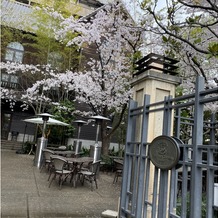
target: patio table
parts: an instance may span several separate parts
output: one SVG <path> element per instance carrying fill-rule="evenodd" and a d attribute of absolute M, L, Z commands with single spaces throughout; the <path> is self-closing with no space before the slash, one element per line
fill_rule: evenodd
<path fill-rule="evenodd" d="M 72 165 L 75 170 L 74 169 L 73 182 L 73 186 L 76 187 L 77 177 L 77 173 L 80 171 L 83 164 L 84 163 L 88 163 L 93 162 L 94 158 L 90 157 L 78 157 L 76 158 L 65 158 L 68 162 L 68 163 Z"/>
<path fill-rule="evenodd" d="M 109 156 L 111 163 L 112 169 L 111 169 L 113 173 L 115 170 L 115 163 L 116 161 L 121 162 L 119 163 L 123 165 L 123 157 L 119 156 Z"/>
<path fill-rule="evenodd" d="M 61 150 L 63 151 L 59 150 L 55 150 L 54 152 L 56 155 L 60 155 L 65 157 L 69 155 L 71 156 L 75 154 L 75 151 L 69 150 L 65 151 Z"/>
<path fill-rule="evenodd" d="M 67 149 L 65 148 L 57 147 L 51 146 L 47 146 L 47 150 L 48 149 L 56 151 L 65 151 Z"/>
<path fill-rule="evenodd" d="M 81 163 L 79 164 L 86 162 L 91 162 L 95 159 L 92 157 L 79 157 L 75 158 L 67 157 L 68 158 L 64 158 L 69 162 L 67 163 Z"/>
<path fill-rule="evenodd" d="M 118 159 L 123 160 L 123 157 L 121 156 L 111 156 L 110 154 L 109 158 L 114 159 Z"/>
<path fill-rule="evenodd" d="M 123 165 L 123 159 L 114 159 L 114 162 L 117 163 L 121 165 Z"/>

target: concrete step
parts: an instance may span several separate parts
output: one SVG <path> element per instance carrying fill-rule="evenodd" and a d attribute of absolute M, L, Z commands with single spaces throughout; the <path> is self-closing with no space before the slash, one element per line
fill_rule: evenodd
<path fill-rule="evenodd" d="M 16 150 L 18 150 L 22 148 L 22 144 L 24 143 L 20 142 L 14 141 L 5 140 L 1 140 L 1 149 Z"/>
<path fill-rule="evenodd" d="M 105 217 L 110 218 L 117 218 L 118 216 L 118 212 L 116 211 L 111 210 L 107 210 L 103 212 L 102 212 L 101 216 L 102 218 L 104 217 L 107 218 Z"/>

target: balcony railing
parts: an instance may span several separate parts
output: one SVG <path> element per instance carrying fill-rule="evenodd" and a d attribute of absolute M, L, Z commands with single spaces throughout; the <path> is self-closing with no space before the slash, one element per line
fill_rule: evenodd
<path fill-rule="evenodd" d="M 29 28 L 31 25 L 31 29 L 35 30 L 34 23 L 35 25 L 36 21 L 33 15 L 33 8 L 32 4 L 39 4 L 40 0 L 31 1 L 27 1 L 26 0 L 27 4 L 20 2 L 16 1 L 2 0 L 1 5 L 1 17 L 2 25 L 10 26 L 11 27 L 22 30 L 29 31 Z M 66 7 L 74 14 L 73 10 L 76 14 L 80 16 L 85 16 L 93 12 L 96 8 L 101 6 L 102 5 L 100 2 L 92 0 L 88 0 L 88 1 L 81 0 L 76 3 L 72 2 Z"/>
<path fill-rule="evenodd" d="M 11 89 L 18 89 L 18 83 L 9 82 L 3 81 L 1 81 L 1 87 Z"/>
<path fill-rule="evenodd" d="M 28 26 L 32 25 L 34 23 L 33 16 L 30 15 L 33 13 L 32 6 L 30 5 L 14 1 L 4 0 L 2 0 L 1 11 L 2 26 L 3 25 L 9 26 L 11 27 L 22 30 L 26 30 Z"/>

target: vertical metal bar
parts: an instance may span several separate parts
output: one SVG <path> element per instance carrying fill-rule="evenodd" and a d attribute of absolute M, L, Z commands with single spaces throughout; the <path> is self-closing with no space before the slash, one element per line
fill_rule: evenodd
<path fill-rule="evenodd" d="M 207 176 L 206 182 L 207 181 L 206 187 L 207 193 L 206 211 L 206 218 L 213 218 L 213 206 L 212 208 L 213 203 L 214 183 L 214 170 L 208 167 L 206 176 Z M 212 166 L 213 164 L 213 149 L 208 149 L 207 152 L 207 164 L 208 166 Z"/>
<path fill-rule="evenodd" d="M 174 212 L 174 208 L 176 205 L 174 204 L 176 196 L 177 188 L 177 184 L 176 186 L 177 178 L 176 180 L 177 176 L 176 178 L 177 174 L 175 168 L 171 170 L 170 185 L 170 193 L 169 206 L 169 210 L 170 214 L 172 212 Z"/>
<path fill-rule="evenodd" d="M 167 217 L 167 206 L 168 200 L 167 202 L 168 188 L 168 170 L 161 170 L 160 173 L 160 180 L 159 197 L 158 214 L 158 218 L 163 218 Z"/>
<path fill-rule="evenodd" d="M 158 190 L 158 186 L 159 170 L 156 166 L 155 168 L 154 175 L 153 187 L 153 191 L 152 206 L 152 218 L 156 218 L 157 216 L 157 202 Z"/>
<path fill-rule="evenodd" d="M 163 120 L 163 127 L 162 134 L 165 135 L 170 136 L 171 134 L 171 128 L 172 112 L 171 103 L 170 99 L 172 99 L 172 96 L 167 96 L 169 97 L 165 97 L 164 101 L 165 101 L 164 109 Z"/>
<path fill-rule="evenodd" d="M 169 203 L 168 200 L 168 170 L 161 170 L 160 173 L 160 179 L 159 198 L 159 202 L 161 202 L 158 206 L 158 218 L 165 218 L 167 215 L 167 203 Z M 165 135 L 169 136 L 171 133 L 171 125 L 172 113 L 172 109 L 170 109 L 170 98 L 172 97 L 168 96 L 170 97 L 165 97 L 164 109 L 163 122 L 163 128 L 162 132 L 164 136 Z"/>
<path fill-rule="evenodd" d="M 125 217 L 125 210 L 128 210 L 129 198 L 128 192 L 130 184 L 130 179 L 128 175 L 131 175 L 129 171 L 131 170 L 132 163 L 131 158 L 127 153 L 129 153 L 131 150 L 132 145 L 128 142 L 131 142 L 133 137 L 134 137 L 134 133 L 133 129 L 135 128 L 135 118 L 131 116 L 131 111 L 132 109 L 137 107 L 137 102 L 131 100 L 129 104 L 128 119 L 127 131 L 126 140 L 125 152 L 124 156 L 123 175 L 121 192 L 120 205 L 120 210 L 119 212 L 121 217 Z"/>
<path fill-rule="evenodd" d="M 175 137 L 180 138 L 181 124 L 181 108 L 177 108 L 175 112 L 175 114 L 176 118 L 174 122 L 175 130 Z M 178 170 L 176 170 L 175 174 L 175 178 L 171 178 L 171 179 L 175 179 L 174 188 L 175 189 L 174 192 L 174 199 L 172 203 L 173 204 L 173 208 L 176 208 L 177 204 L 177 200 L 178 186 Z M 172 209 L 171 207 L 170 212 Z M 180 149 L 181 151 L 181 148 Z"/>
<path fill-rule="evenodd" d="M 215 125 L 216 119 L 215 118 L 215 114 L 214 112 L 211 116 L 210 131 L 210 143 L 211 145 L 215 145 L 216 141 L 215 137 L 216 129 Z"/>
<path fill-rule="evenodd" d="M 147 105 L 150 103 L 150 96 L 145 94 L 144 99 L 143 113 L 142 120 L 141 138 L 140 157 L 139 173 L 138 180 L 138 197 L 136 203 L 136 217 L 142 217 L 143 211 L 143 206 L 142 202 L 144 201 L 144 186 L 145 168 L 146 160 L 145 162 L 146 151 L 146 147 L 144 143 L 147 142 L 148 130 L 148 124 L 149 114 L 147 113 L 146 106 Z M 149 170 L 148 168 L 147 170 Z M 147 212 L 146 210 L 145 212 Z"/>
<path fill-rule="evenodd" d="M 175 136 L 178 138 L 180 138 L 180 133 L 181 119 L 181 115 L 180 117 L 181 112 L 181 108 L 177 108 L 175 114 L 176 115 L 175 122 L 174 127 L 175 125 Z"/>
<path fill-rule="evenodd" d="M 138 157 L 139 151 L 139 143 L 137 143 L 135 147 L 135 154 L 133 158 L 134 160 L 133 170 L 132 187 L 132 193 L 131 210 L 131 214 L 135 214 L 136 207 L 136 203 L 138 196 L 138 189 L 137 185 L 138 181 L 138 175 L 139 159 L 139 155 Z"/>
<path fill-rule="evenodd" d="M 132 155 L 128 155 L 126 161 L 128 162 L 127 165 L 128 166 L 127 171 L 128 172 L 127 175 L 127 181 L 126 179 L 127 185 L 126 193 L 127 199 L 126 197 L 125 207 L 126 211 L 129 210 L 130 210 L 131 203 L 132 197 L 132 189 L 131 185 L 132 179 L 130 175 L 132 175 L 133 160 L 133 156 Z M 131 144 L 129 144 L 129 145 L 130 154 L 133 147 L 133 145 Z"/>
<path fill-rule="evenodd" d="M 213 218 L 213 210 L 212 206 L 213 204 L 214 182 L 214 170 L 210 169 L 207 169 L 207 188 L 206 186 L 207 194 L 206 212 L 206 217 L 209 218 Z M 215 114 L 213 114 L 211 115 L 210 128 L 210 143 L 211 145 L 215 145 Z M 213 149 L 208 149 L 207 152 L 207 165 L 209 166 L 213 166 Z M 213 197 L 211 197 L 212 195 Z"/>
<path fill-rule="evenodd" d="M 194 110 L 194 120 L 193 141 L 193 159 L 192 163 L 191 180 L 191 192 L 190 213 L 190 217 L 194 218 L 198 218 L 201 217 L 201 211 L 202 189 L 202 181 L 201 168 L 200 168 L 196 165 L 201 162 L 201 153 L 198 147 L 198 146 L 202 144 L 203 132 L 203 105 L 202 103 L 201 105 L 199 101 L 203 98 L 200 94 L 200 93 L 204 88 L 204 78 L 202 77 L 198 77 L 196 81 L 195 105 Z"/>
<path fill-rule="evenodd" d="M 181 217 L 184 218 L 187 216 L 187 203 L 188 197 L 191 197 L 187 195 L 188 183 L 188 173 L 187 173 L 188 171 L 186 165 L 183 169 L 182 176 L 182 188 L 181 203 Z"/>
<path fill-rule="evenodd" d="M 144 205 L 145 203 L 143 211 L 144 215 L 144 218 L 147 218 L 148 205 L 147 200 L 148 202 L 149 186 L 150 170 L 150 161 L 148 157 L 148 145 L 146 145 L 146 157 L 147 155 L 146 160 L 145 173 L 146 173 L 145 182 L 145 186 L 144 201 Z"/>

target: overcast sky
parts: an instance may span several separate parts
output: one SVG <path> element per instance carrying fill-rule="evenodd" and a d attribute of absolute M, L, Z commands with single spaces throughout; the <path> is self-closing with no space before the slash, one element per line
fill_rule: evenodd
<path fill-rule="evenodd" d="M 121 0 L 121 2 L 123 2 L 126 6 L 126 7 L 131 15 L 132 15 L 133 19 L 137 19 L 140 14 L 140 13 L 144 13 L 140 10 L 140 7 L 138 5 L 138 0 Z M 164 0 L 158 0 L 157 9 L 159 10 L 164 7 L 165 7 L 166 3 L 166 1 Z"/>

